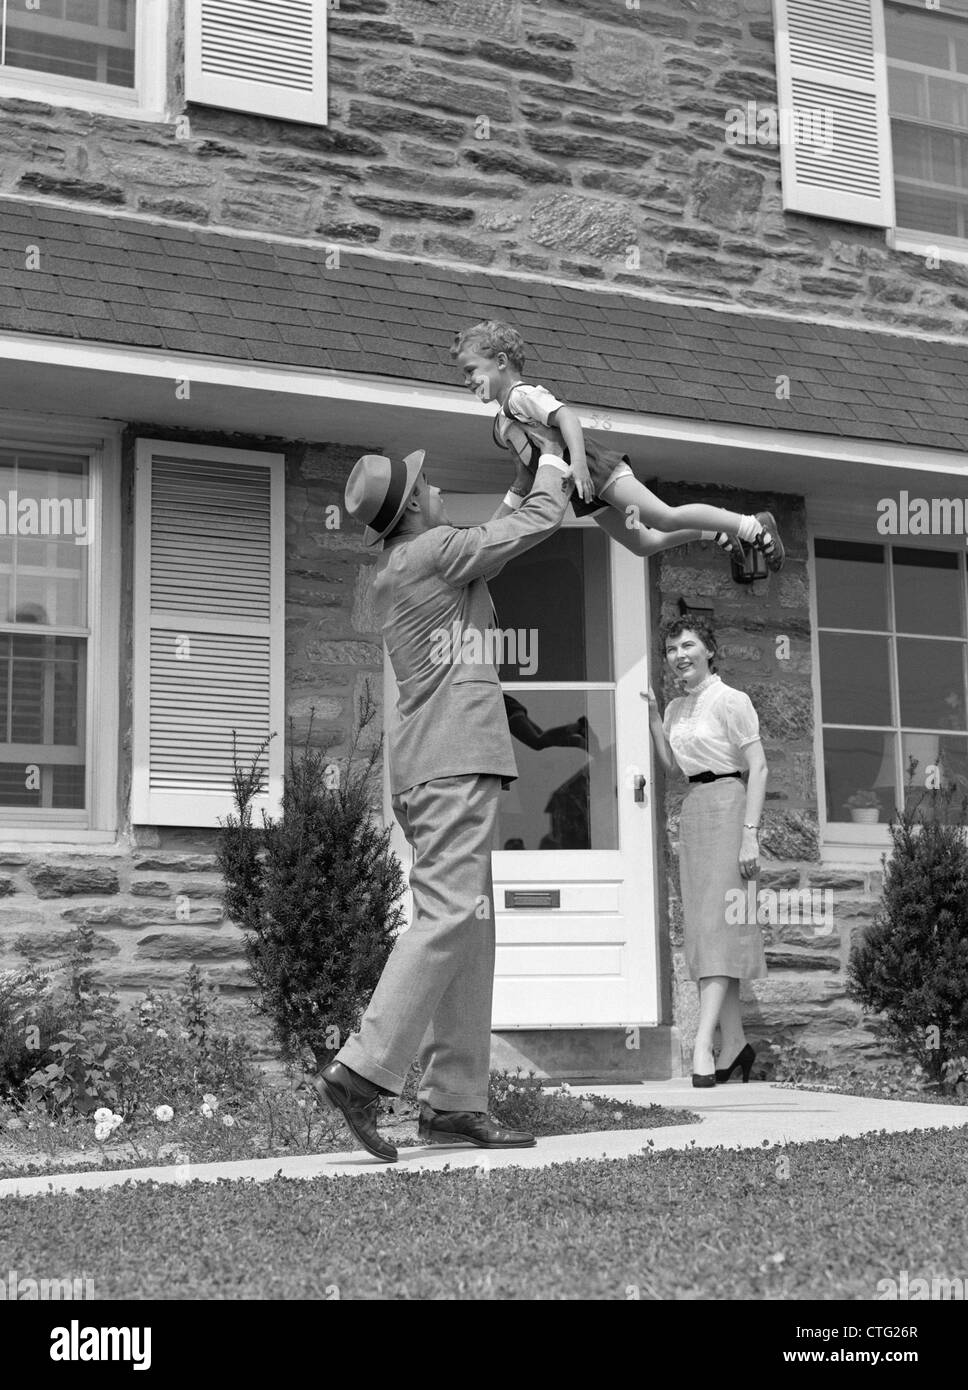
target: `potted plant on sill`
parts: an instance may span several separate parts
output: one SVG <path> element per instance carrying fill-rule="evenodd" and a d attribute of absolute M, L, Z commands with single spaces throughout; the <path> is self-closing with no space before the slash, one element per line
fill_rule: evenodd
<path fill-rule="evenodd" d="M 878 823 L 879 819 L 881 804 L 879 796 L 872 790 L 860 788 L 843 804 L 850 811 L 852 822 L 866 824 Z"/>

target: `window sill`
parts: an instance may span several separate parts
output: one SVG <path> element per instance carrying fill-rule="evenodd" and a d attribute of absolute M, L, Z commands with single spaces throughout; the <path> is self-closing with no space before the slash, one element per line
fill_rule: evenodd
<path fill-rule="evenodd" d="M 0 853 L 16 852 L 29 850 L 30 852 L 59 851 L 73 846 L 99 852 L 97 846 L 120 846 L 116 831 L 90 830 L 66 827 L 40 827 L 28 829 L 0 826 Z"/>
<path fill-rule="evenodd" d="M 891 249 L 898 252 L 914 254 L 923 257 L 935 254 L 944 262 L 968 265 L 968 241 L 958 239 L 936 236 L 923 232 L 889 228 L 886 233 L 887 246 Z"/>
<path fill-rule="evenodd" d="M 126 101 L 122 98 L 92 95 L 85 92 L 46 88 L 33 83 L 20 85 L 4 77 L 2 101 L 15 100 L 117 117 L 129 120 L 158 124 L 169 122 L 167 111 L 139 105 L 136 101 Z"/>

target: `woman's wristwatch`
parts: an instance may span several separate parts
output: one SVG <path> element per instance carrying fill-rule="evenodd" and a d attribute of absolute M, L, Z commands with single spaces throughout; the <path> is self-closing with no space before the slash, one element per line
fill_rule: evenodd
<path fill-rule="evenodd" d="M 743 823 L 743 828 L 750 829 L 754 831 L 759 831 L 759 825 L 755 825 L 748 823 Z"/>

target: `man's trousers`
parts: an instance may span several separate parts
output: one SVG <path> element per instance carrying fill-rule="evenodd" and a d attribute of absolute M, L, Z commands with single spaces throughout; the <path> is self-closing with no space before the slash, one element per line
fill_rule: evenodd
<path fill-rule="evenodd" d="M 419 1096 L 437 1110 L 487 1111 L 495 941 L 491 851 L 502 783 L 498 775 L 471 774 L 438 779 L 416 786 L 392 797 L 393 810 L 416 855 L 410 876 L 414 915 L 410 927 L 399 935 L 357 1033 L 348 1039 L 335 1060 L 399 1096 L 412 1060 L 418 1055 L 422 1073 Z"/>

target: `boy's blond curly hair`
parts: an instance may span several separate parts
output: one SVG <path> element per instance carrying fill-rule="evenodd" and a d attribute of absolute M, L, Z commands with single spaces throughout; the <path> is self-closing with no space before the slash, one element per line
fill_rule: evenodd
<path fill-rule="evenodd" d="M 501 352 L 505 352 L 512 366 L 519 372 L 523 371 L 525 359 L 525 346 L 520 333 L 507 322 L 499 320 L 486 320 L 456 332 L 450 355 L 455 358 L 466 348 L 478 349 L 484 356 L 495 357 Z"/>

